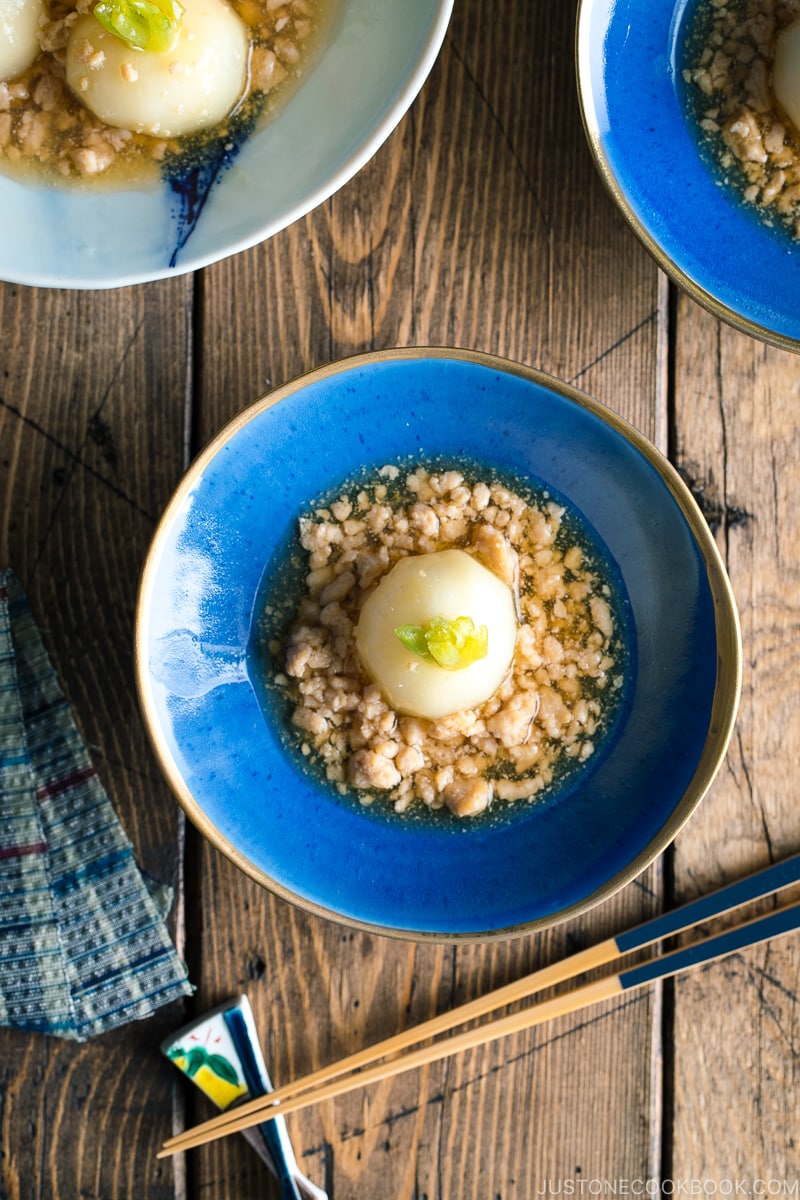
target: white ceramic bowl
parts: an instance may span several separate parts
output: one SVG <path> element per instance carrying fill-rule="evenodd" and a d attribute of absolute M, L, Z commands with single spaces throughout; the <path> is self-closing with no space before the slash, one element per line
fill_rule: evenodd
<path fill-rule="evenodd" d="M 32 185 L 0 174 L 0 279 L 29 285 L 77 288 L 106 288 L 142 282 L 195 270 L 261 242 L 312 210 L 342 186 L 372 157 L 400 121 L 427 78 L 441 46 L 454 0 L 338 0 L 329 34 L 302 83 L 271 121 L 254 131 L 214 184 L 191 234 L 176 252 L 181 237 L 179 200 L 167 184 L 127 190 L 110 190 Z"/>

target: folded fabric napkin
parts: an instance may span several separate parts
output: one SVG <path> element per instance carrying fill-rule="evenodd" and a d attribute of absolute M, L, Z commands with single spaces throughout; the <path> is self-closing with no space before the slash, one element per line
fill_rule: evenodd
<path fill-rule="evenodd" d="M 147 882 L 135 861 L 132 848 L 91 762 L 43 644 L 21 585 L 11 570 L 0 570 L 0 1024 L 81 1040 L 151 1014 L 157 1008 L 193 990 L 163 922 L 172 897 L 169 889 Z"/>

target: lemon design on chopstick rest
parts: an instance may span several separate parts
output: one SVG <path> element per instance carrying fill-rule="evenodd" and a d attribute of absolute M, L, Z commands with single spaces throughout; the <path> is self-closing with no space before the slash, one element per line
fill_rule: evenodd
<path fill-rule="evenodd" d="M 172 1046 L 168 1052 L 168 1056 L 182 1072 L 192 1079 L 195 1083 L 219 1108 L 224 1109 L 248 1091 L 246 1085 L 240 1080 L 236 1069 L 230 1061 L 222 1055 L 215 1053 L 209 1053 L 203 1046 L 195 1046 L 187 1050 L 180 1046 Z"/>
<path fill-rule="evenodd" d="M 425 660 L 448 670 L 461 670 L 488 655 L 488 629 L 486 625 L 475 626 L 473 619 L 464 615 L 451 620 L 438 615 L 422 625 L 407 624 L 398 627 L 393 630 L 405 647 Z"/>
<path fill-rule="evenodd" d="M 177 37 L 179 23 L 185 9 L 177 0 L 98 0 L 93 11 L 95 17 L 106 30 L 137 50 L 161 53 L 171 49 Z"/>

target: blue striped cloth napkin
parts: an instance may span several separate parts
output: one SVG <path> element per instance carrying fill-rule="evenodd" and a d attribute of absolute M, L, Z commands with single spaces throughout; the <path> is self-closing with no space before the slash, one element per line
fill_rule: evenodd
<path fill-rule="evenodd" d="M 47 654 L 20 583 L 11 570 L 0 570 L 0 1024 L 80 1041 L 152 1013 L 155 1009 L 193 990 L 163 920 L 172 900 L 170 890 L 146 880 L 136 863 L 131 846 L 91 762 Z"/>

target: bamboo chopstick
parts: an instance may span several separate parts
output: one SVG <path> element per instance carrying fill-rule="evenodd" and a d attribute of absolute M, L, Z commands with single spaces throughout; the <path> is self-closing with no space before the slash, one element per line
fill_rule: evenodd
<path fill-rule="evenodd" d="M 157 1157 L 163 1158 L 292 1111 L 347 1092 L 536 1025 L 689 968 L 800 927 L 800 904 L 786 906 L 764 917 L 745 922 L 725 932 L 573 990 L 569 993 L 398 1057 L 401 1052 L 420 1041 L 565 980 L 573 979 L 595 968 L 789 886 L 800 881 L 800 853 L 673 910 L 468 1003 L 263 1096 L 226 1111 L 215 1118 L 166 1141 Z M 347 1072 L 356 1072 L 346 1079 L 340 1078 Z"/>
<path fill-rule="evenodd" d="M 244 1113 L 244 1109 L 228 1110 L 233 1119 L 221 1127 L 213 1121 L 199 1126 L 164 1145 L 157 1157 L 162 1157 L 212 1141 L 270 1119 L 354 1090 L 535 1026 L 653 982 L 800 928 L 800 902 L 785 906 L 766 916 L 738 925 L 724 932 L 663 956 L 656 957 L 641 965 L 575 989 L 565 994 L 409 1053 L 375 1065 L 346 1078 L 338 1078 L 312 1091 L 303 1091 L 277 1103 L 278 1091 L 263 1098 L 259 1112 Z"/>

